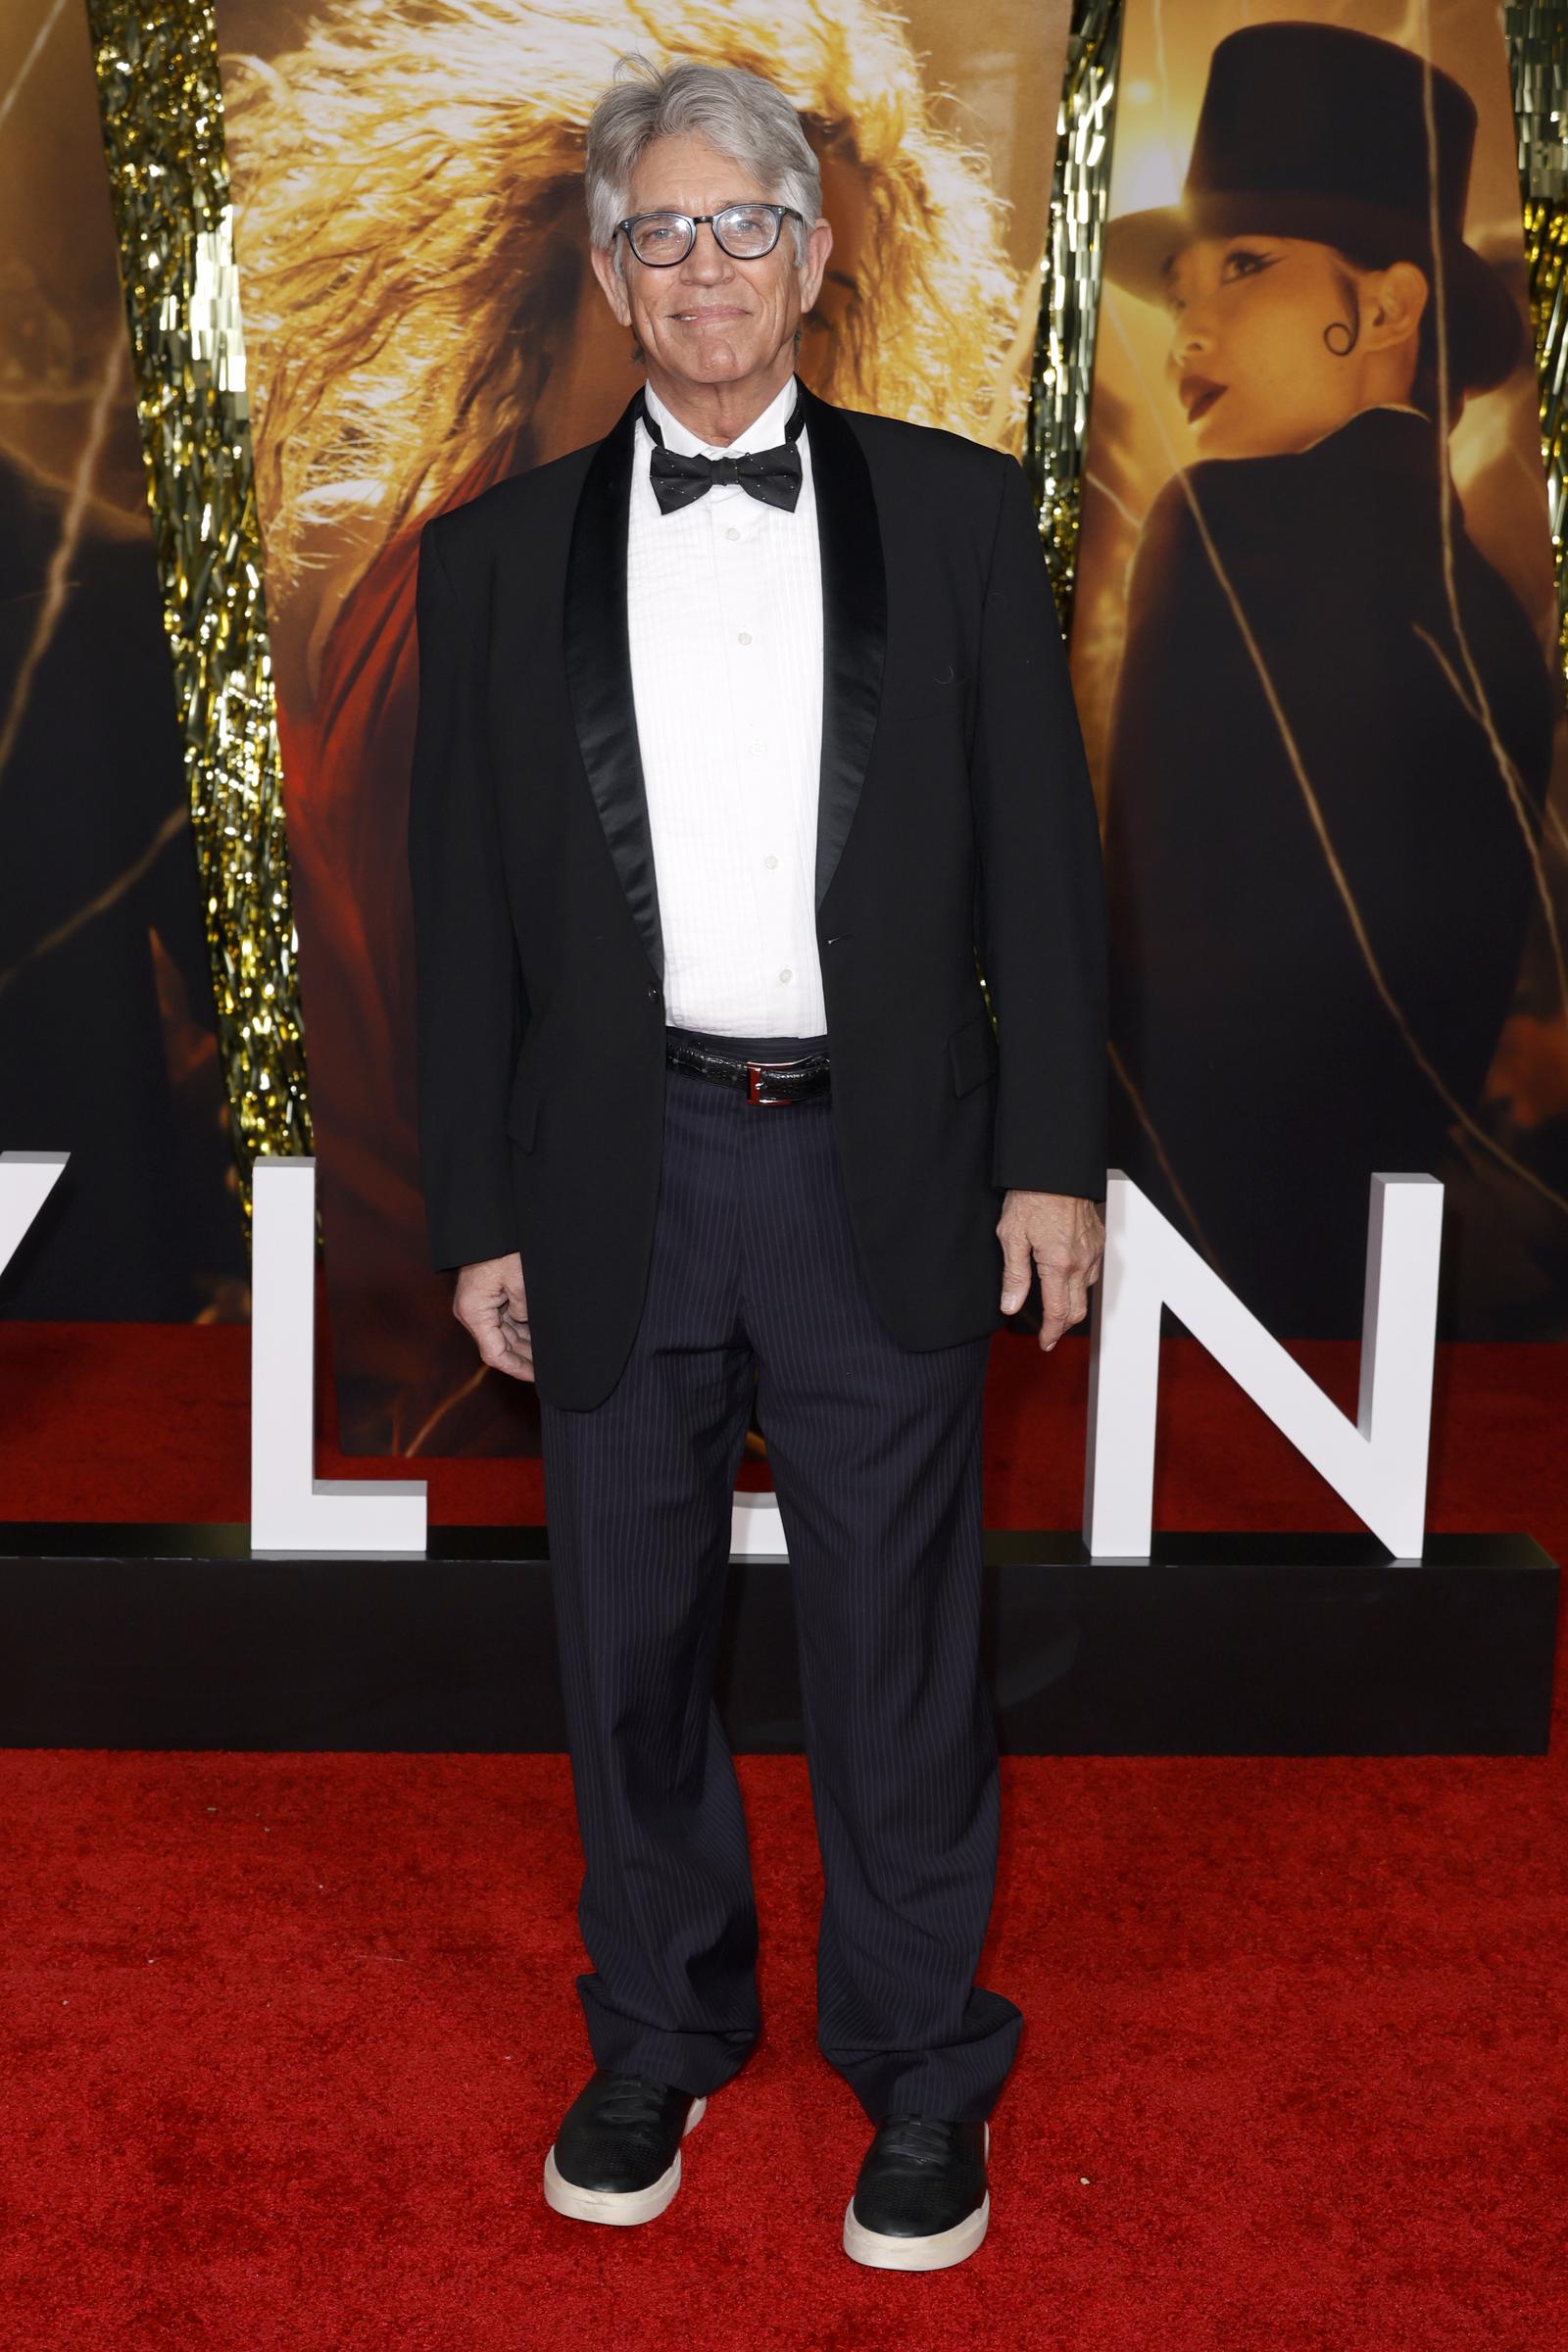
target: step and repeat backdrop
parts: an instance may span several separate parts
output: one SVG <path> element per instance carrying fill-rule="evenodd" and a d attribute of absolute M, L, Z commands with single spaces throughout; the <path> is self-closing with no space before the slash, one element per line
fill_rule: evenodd
<path fill-rule="evenodd" d="M 1459 1337 L 1568 1337 L 1568 919 L 1560 589 L 1552 549 L 1563 150 L 1552 110 L 1568 12 L 1469 0 L 1297 6 L 1275 18 L 1238 0 L 981 0 L 981 6 L 627 5 L 624 0 L 220 0 L 140 16 L 115 0 L 20 0 L 3 36 L 4 463 L 6 598 L 0 605 L 0 1012 L 6 1142 L 78 1152 L 86 1250 L 40 1233 L 1 1302 L 8 1313 L 212 1313 L 236 1295 L 250 1154 L 315 1143 L 340 1421 L 351 1451 L 535 1451 L 532 1392 L 480 1373 L 425 1255 L 415 1153 L 409 917 L 402 841 L 417 678 L 412 601 L 417 532 L 428 515 L 603 432 L 638 379 L 587 265 L 581 192 L 582 128 L 621 53 L 754 67 L 792 92 L 819 157 L 836 248 L 801 370 L 829 399 L 945 426 L 1021 455 L 1034 480 L 1102 813 L 1113 918 L 1114 1154 L 1282 1337 L 1358 1332 L 1369 1172 L 1430 1169 L 1448 1189 L 1445 1327 Z M 161 572 L 176 659 L 162 634 L 151 530 L 182 493 L 161 384 L 195 381 L 235 461 L 198 512 L 238 583 L 220 600 L 188 549 Z M 207 740 L 258 746 L 221 825 L 182 823 L 193 726 L 244 651 L 248 691 Z M 233 882 L 233 843 L 271 824 L 274 771 L 288 837 L 264 889 Z M 269 1061 L 299 1012 L 308 1060 Z"/>

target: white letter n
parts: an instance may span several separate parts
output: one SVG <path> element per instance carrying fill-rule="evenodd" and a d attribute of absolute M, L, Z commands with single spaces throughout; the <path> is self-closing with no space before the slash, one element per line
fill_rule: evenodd
<path fill-rule="evenodd" d="M 1107 1182 L 1105 1257 L 1092 1344 L 1084 1537 L 1092 1558 L 1143 1559 L 1151 1554 L 1161 1307 L 1168 1306 L 1397 1559 L 1418 1560 L 1423 1546 L 1443 1190 L 1430 1176 L 1378 1174 L 1372 1176 L 1358 1416 L 1353 1426 L 1129 1178 L 1115 1170 Z"/>

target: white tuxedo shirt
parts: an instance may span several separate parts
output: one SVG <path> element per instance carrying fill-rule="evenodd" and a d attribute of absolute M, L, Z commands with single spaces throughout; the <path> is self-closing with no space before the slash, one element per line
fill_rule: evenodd
<path fill-rule="evenodd" d="M 736 483 L 715 485 L 686 507 L 662 514 L 649 479 L 652 438 L 639 417 L 628 522 L 627 580 L 631 673 L 664 950 L 665 1018 L 672 1025 L 737 1036 L 815 1036 L 827 1029 L 814 916 L 814 870 L 823 684 L 822 613 L 817 527 L 808 430 L 798 438 L 804 478 L 794 511 L 769 507 Z M 699 442 L 648 386 L 647 405 L 671 451 L 718 456 L 779 446 L 797 395 L 793 377 L 761 416 L 726 448 Z"/>

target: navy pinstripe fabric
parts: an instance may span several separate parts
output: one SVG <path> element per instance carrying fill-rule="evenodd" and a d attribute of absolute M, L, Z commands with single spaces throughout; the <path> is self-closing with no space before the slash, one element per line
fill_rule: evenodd
<path fill-rule="evenodd" d="M 791 1558 L 800 1638 L 806 1744 L 826 1888 L 818 1937 L 818 2042 L 874 2121 L 901 2112 L 977 2120 L 991 2112 L 1023 2022 L 1013 2003 L 973 1984 L 994 1888 L 999 1799 L 994 1724 L 980 1673 L 981 1416 L 988 1339 L 925 1352 L 903 1349 L 877 1321 L 858 1272 L 826 1098 L 783 1107 L 749 1106 L 735 1090 L 667 1070 L 664 1155 L 647 1297 L 633 1350 L 614 1391 L 591 1412 L 540 1405 L 552 1563 L 573 1780 L 586 1865 L 578 1917 L 592 1968 L 577 1980 L 595 2060 L 708 2093 L 738 2071 L 759 2032 L 756 1919 L 745 1827 L 732 1762 L 711 1692 L 735 1482 L 755 1389 Z"/>

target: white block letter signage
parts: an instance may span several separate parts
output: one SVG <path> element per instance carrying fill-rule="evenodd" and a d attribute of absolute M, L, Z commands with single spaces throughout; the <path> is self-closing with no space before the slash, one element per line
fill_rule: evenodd
<path fill-rule="evenodd" d="M 771 1492 L 736 1490 L 732 1499 L 731 1532 L 731 1559 L 762 1557 L 786 1558 L 787 1546 L 775 1494 Z"/>
<path fill-rule="evenodd" d="M 315 1166 L 314 1157 L 263 1157 L 256 1159 L 253 1172 L 251 1542 L 254 1551 L 422 1553 L 426 1529 L 425 1482 L 320 1481 L 314 1478 Z"/>
<path fill-rule="evenodd" d="M 69 1153 L 59 1152 L 0 1152 L 0 1273 L 7 1267 L 67 1164 Z"/>
<path fill-rule="evenodd" d="M 1397 1559 L 1419 1559 L 1423 1545 L 1442 1213 L 1442 1186 L 1427 1175 L 1372 1176 L 1358 1416 L 1353 1426 L 1129 1178 L 1113 1171 L 1107 1189 L 1105 1259 L 1093 1330 L 1084 1536 L 1091 1557 L 1147 1558 L 1151 1551 L 1160 1313 L 1166 1304 Z"/>

